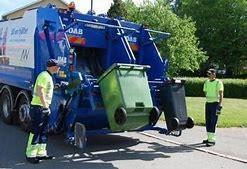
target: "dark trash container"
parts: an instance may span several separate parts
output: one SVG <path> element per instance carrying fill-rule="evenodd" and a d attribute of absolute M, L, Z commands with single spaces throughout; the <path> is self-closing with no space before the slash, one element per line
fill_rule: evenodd
<path fill-rule="evenodd" d="M 162 108 L 164 111 L 165 118 L 167 125 L 168 132 L 182 130 L 187 128 L 191 128 L 195 125 L 193 119 L 187 116 L 187 111 L 186 107 L 185 94 L 184 85 L 185 81 L 176 80 L 172 80 L 167 82 L 160 88 L 160 95 L 162 102 Z"/>

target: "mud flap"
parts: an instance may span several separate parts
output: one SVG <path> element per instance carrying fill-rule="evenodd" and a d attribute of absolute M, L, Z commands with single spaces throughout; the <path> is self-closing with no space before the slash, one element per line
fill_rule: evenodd
<path fill-rule="evenodd" d="M 84 125 L 78 122 L 76 122 L 75 125 L 75 132 L 74 130 L 75 138 L 75 145 L 77 148 L 84 149 L 86 146 L 87 139 L 86 136 L 86 129 Z"/>

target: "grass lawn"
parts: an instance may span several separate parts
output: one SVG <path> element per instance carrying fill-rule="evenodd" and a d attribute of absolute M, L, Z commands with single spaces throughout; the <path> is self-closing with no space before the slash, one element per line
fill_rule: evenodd
<path fill-rule="evenodd" d="M 218 127 L 247 127 L 247 100 L 245 99 L 240 99 L 224 98 L 223 103 L 223 108 L 219 117 L 218 122 Z M 186 99 L 187 109 L 188 115 L 192 117 L 197 125 L 205 125 L 205 98 L 201 97 L 187 97 Z"/>

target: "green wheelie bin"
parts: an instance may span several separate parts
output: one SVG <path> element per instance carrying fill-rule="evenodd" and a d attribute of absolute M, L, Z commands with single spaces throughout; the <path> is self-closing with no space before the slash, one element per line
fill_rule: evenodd
<path fill-rule="evenodd" d="M 145 126 L 153 123 L 157 120 L 159 116 L 159 112 L 157 108 L 153 106 L 153 105 L 147 78 L 146 71 L 150 66 L 137 65 L 133 64 L 125 64 L 115 63 L 105 72 L 101 76 L 98 81 L 100 88 L 105 108 L 106 108 L 107 115 L 110 129 L 114 132 L 115 131 L 126 131 L 135 130 Z"/>

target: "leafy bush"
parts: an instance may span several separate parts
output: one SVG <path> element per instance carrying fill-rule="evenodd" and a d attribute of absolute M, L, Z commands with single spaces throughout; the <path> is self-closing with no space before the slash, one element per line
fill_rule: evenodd
<path fill-rule="evenodd" d="M 247 98 L 247 79 L 220 79 L 223 81 L 224 87 L 224 97 L 229 98 Z M 207 78 L 186 78 L 185 88 L 186 94 L 186 96 L 200 97 L 204 97 L 203 89 L 203 85 L 206 79 Z"/>

